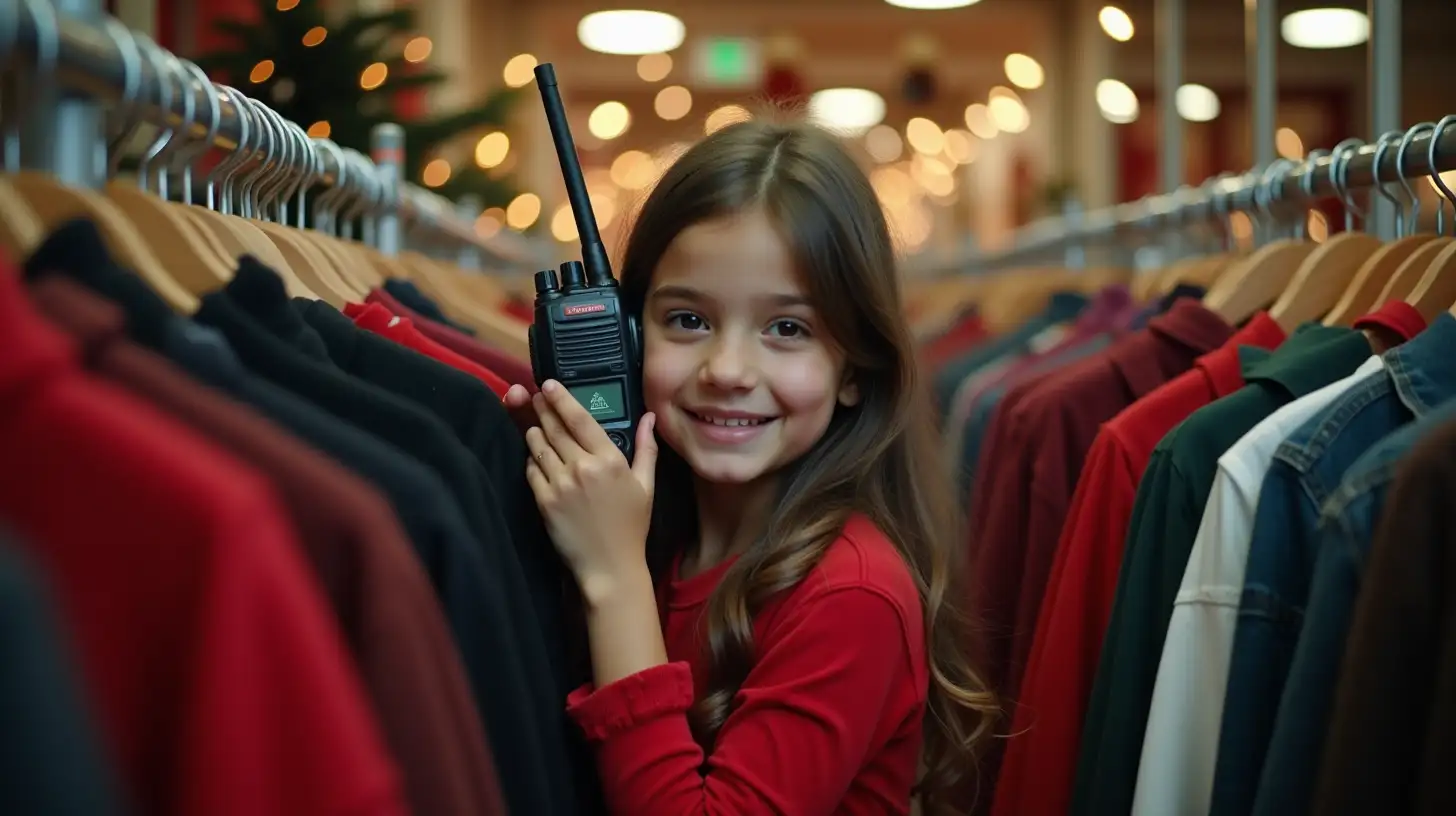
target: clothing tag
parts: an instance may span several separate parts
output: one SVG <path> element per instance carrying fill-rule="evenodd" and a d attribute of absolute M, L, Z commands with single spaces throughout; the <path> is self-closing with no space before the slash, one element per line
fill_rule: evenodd
<path fill-rule="evenodd" d="M 1050 350 L 1060 343 L 1070 332 L 1070 328 L 1063 324 L 1056 324 L 1038 333 L 1028 340 L 1027 347 L 1032 354 L 1039 354 Z"/>

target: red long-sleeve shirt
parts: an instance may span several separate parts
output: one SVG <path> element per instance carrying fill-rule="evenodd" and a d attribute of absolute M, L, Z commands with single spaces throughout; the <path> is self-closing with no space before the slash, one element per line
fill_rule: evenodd
<path fill-rule="evenodd" d="M 707 758 L 690 733 L 686 712 L 706 680 L 702 625 L 708 600 L 730 563 L 684 580 L 674 580 L 659 591 L 669 663 L 642 671 L 597 690 L 587 686 L 571 694 L 568 711 L 596 746 L 605 793 L 612 812 L 666 816 L 693 814 L 908 814 L 921 745 L 922 723 L 929 680 L 923 615 L 914 581 L 894 547 L 870 521 L 854 516 L 805 581 L 767 604 L 754 621 L 757 661 L 736 696 L 735 705 Z"/>

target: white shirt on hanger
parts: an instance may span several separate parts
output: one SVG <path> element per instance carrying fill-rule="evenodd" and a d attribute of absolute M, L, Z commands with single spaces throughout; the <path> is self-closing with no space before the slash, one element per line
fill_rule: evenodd
<path fill-rule="evenodd" d="M 1211 803 L 1222 713 L 1243 585 L 1260 491 L 1277 447 L 1297 428 L 1364 379 L 1382 371 L 1383 360 L 1374 355 L 1350 375 L 1283 406 L 1253 428 L 1219 458 L 1215 478 L 1175 602 L 1160 661 L 1144 739 L 1132 813 L 1136 816 L 1207 813 Z"/>

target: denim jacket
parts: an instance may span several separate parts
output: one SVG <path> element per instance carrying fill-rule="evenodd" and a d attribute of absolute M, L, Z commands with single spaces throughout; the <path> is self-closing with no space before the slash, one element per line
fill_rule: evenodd
<path fill-rule="evenodd" d="M 1254 805 L 1290 664 L 1303 627 L 1310 585 L 1320 547 L 1320 510 L 1338 490 L 1351 466 L 1378 441 L 1456 395 L 1456 318 L 1443 313 L 1423 334 L 1384 354 L 1385 368 L 1360 382 L 1293 433 L 1279 447 L 1261 489 L 1247 565 L 1222 720 L 1211 814 L 1248 814 Z"/>

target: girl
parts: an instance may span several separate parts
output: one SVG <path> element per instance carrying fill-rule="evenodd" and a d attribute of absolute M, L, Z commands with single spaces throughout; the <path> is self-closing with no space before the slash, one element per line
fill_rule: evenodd
<path fill-rule="evenodd" d="M 594 683 L 570 695 L 568 711 L 595 744 L 608 804 L 618 814 L 907 814 L 917 789 L 926 812 L 965 812 L 950 796 L 961 776 L 974 772 L 975 750 L 995 718 L 995 699 L 967 664 L 952 604 L 956 539 L 934 443 L 935 426 L 918 384 L 911 336 L 902 314 L 890 235 L 875 193 L 857 165 L 833 137 L 812 127 L 754 120 L 719 130 L 681 156 L 646 199 L 628 241 L 620 273 L 624 307 L 641 318 L 645 342 L 643 388 L 647 407 L 630 467 L 585 409 L 554 381 L 530 398 L 518 385 L 505 399 L 514 410 L 533 406 L 539 426 L 528 429 L 527 476 L 555 544 L 574 574 L 586 604 Z"/>

